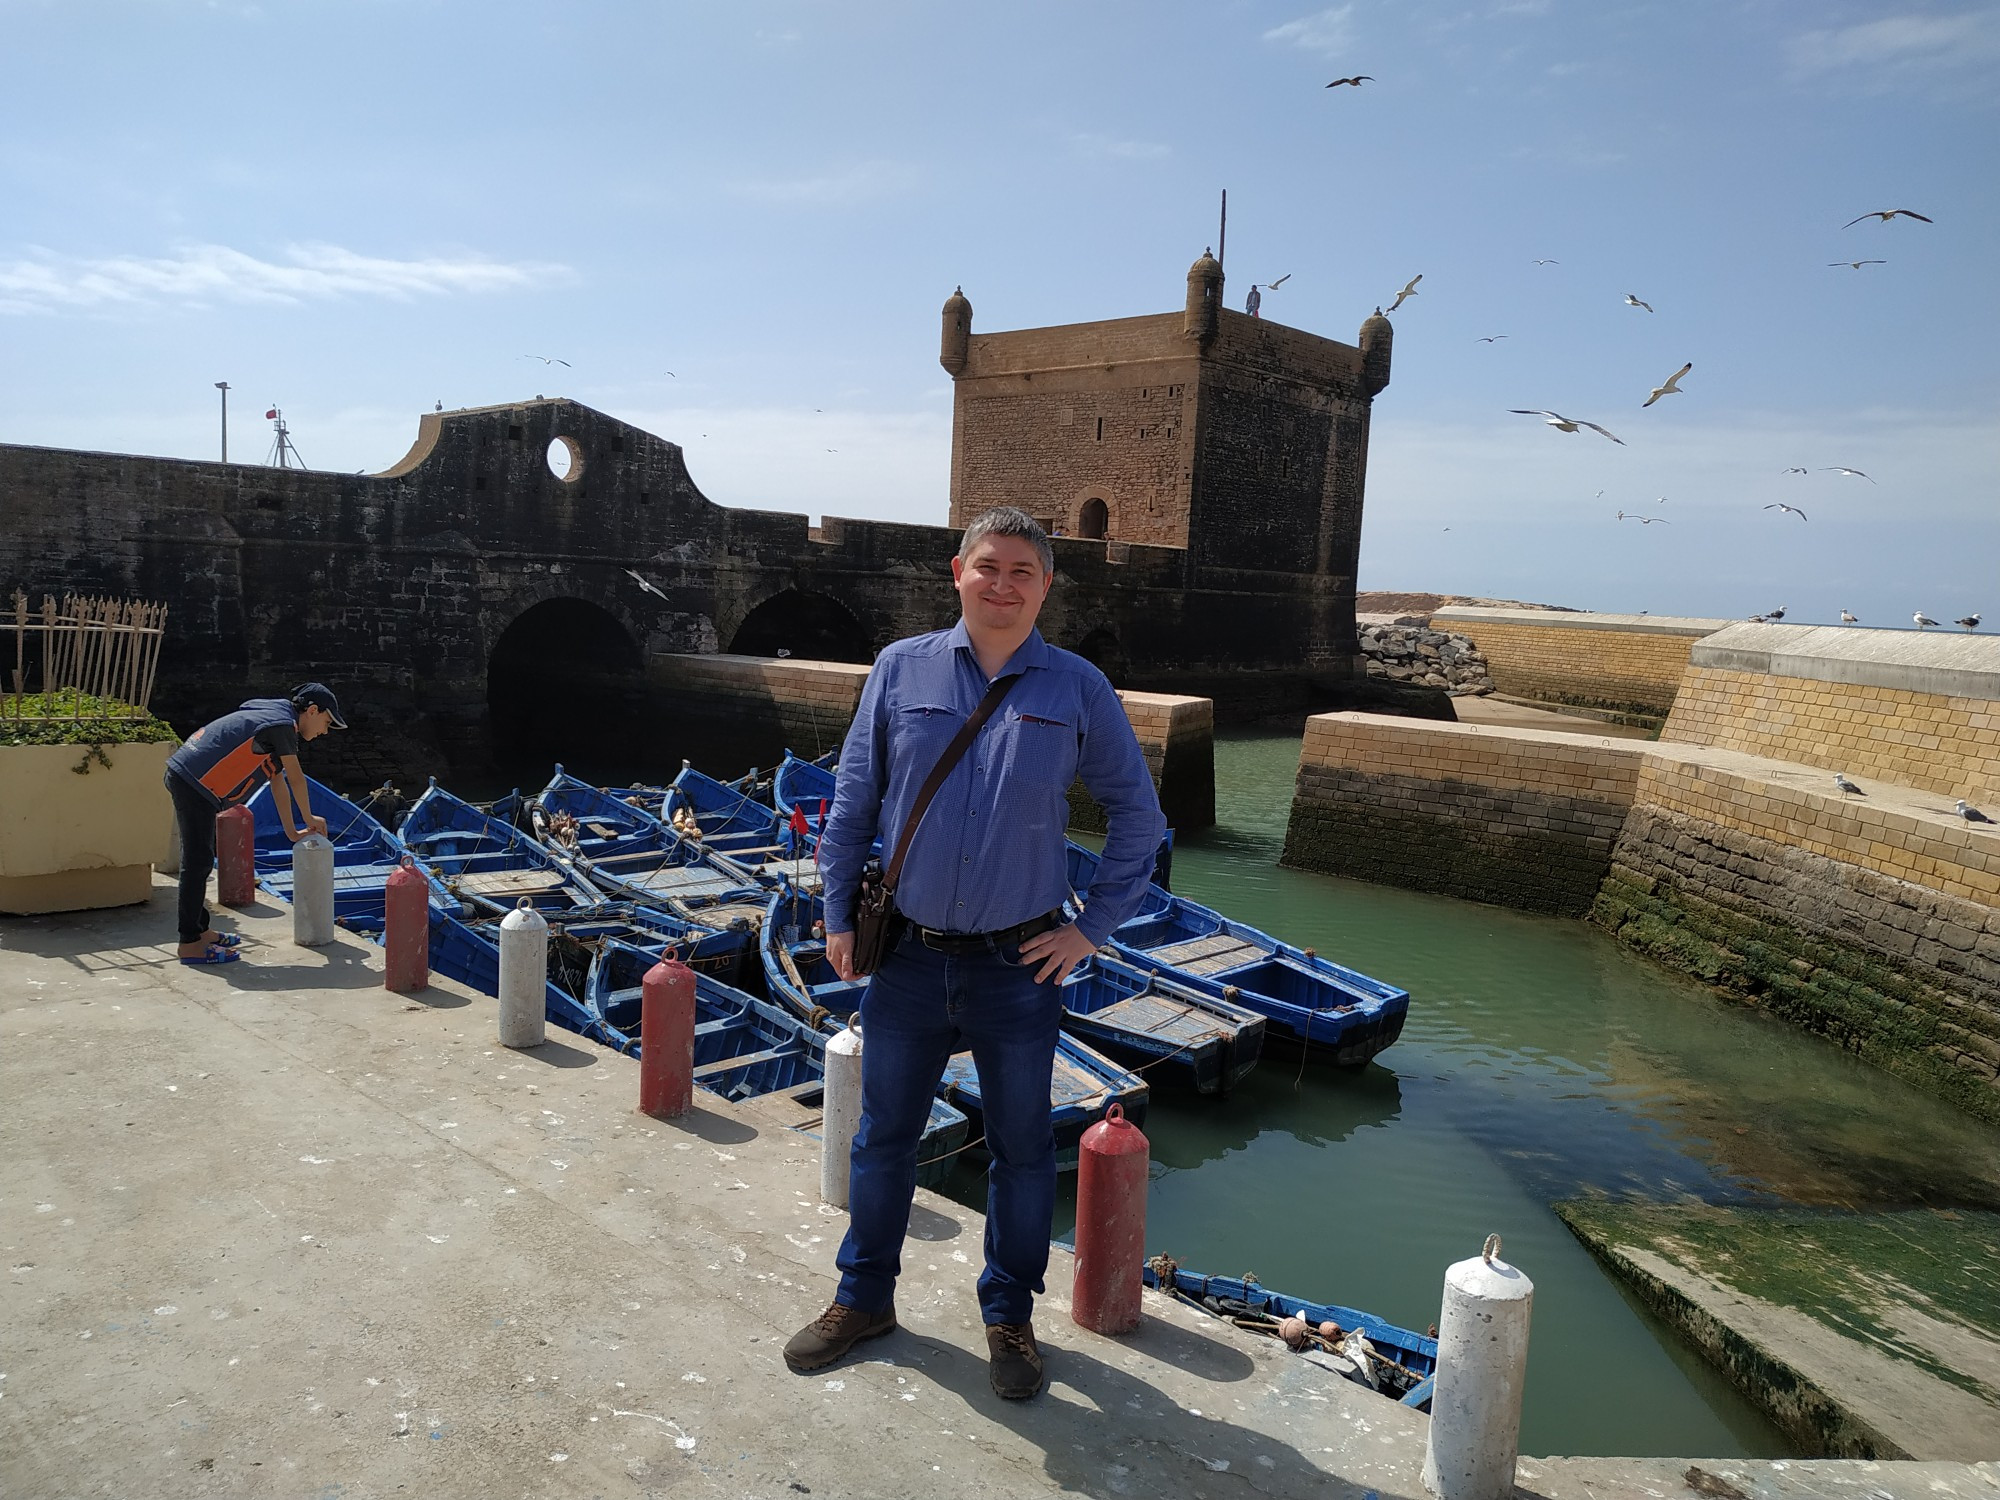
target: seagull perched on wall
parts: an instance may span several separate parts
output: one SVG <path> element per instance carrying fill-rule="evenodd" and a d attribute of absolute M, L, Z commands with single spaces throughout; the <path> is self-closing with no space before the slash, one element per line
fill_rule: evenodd
<path fill-rule="evenodd" d="M 651 583 L 633 569 L 628 568 L 624 570 L 644 591 L 666 600 L 667 596 L 657 587 Z"/>
<path fill-rule="evenodd" d="M 1836 788 L 1845 796 L 1864 796 L 1868 795 L 1859 786 L 1848 780 L 1843 773 L 1835 772 L 1833 778 Z"/>
<path fill-rule="evenodd" d="M 1975 631 L 1980 623 L 1982 616 L 1976 612 L 1965 617 L 1961 617 L 1953 622 L 1965 629 L 1968 634 Z"/>
<path fill-rule="evenodd" d="M 1912 618 L 1920 632 L 1940 623 L 1919 611 L 1913 614 Z"/>
<path fill-rule="evenodd" d="M 1765 509 L 1777 509 L 1784 513 L 1796 515 L 1804 522 L 1809 519 L 1803 510 L 1785 503 L 1772 503 L 1761 507 Z"/>
<path fill-rule="evenodd" d="M 1654 311 L 1650 304 L 1637 298 L 1635 294 L 1627 293 L 1624 300 L 1626 305 L 1646 310 L 1650 313 Z"/>
<path fill-rule="evenodd" d="M 1543 415 L 1546 424 L 1562 432 L 1575 433 L 1582 427 L 1587 427 L 1619 445 L 1624 446 L 1623 441 L 1598 424 L 1581 419 L 1571 419 L 1559 413 L 1542 409 L 1510 409 L 1511 414 Z"/>
<path fill-rule="evenodd" d="M 1423 278 L 1421 273 L 1409 280 L 1403 288 L 1397 294 L 1388 311 L 1392 314 L 1407 298 L 1417 295 L 1416 286 Z"/>
<path fill-rule="evenodd" d="M 1887 211 L 1871 211 L 1862 215 L 1842 226 L 1842 228 L 1850 227 L 1869 218 L 1876 218 L 1886 223 L 1899 216 L 1906 216 L 1925 223 L 1934 223 L 1931 219 L 1914 211 L 1900 209 Z"/>
<path fill-rule="evenodd" d="M 1966 823 L 1978 823 L 1993 824 L 1995 820 L 1969 804 L 1964 798 L 1956 800 L 1956 811 Z"/>
<path fill-rule="evenodd" d="M 1646 401 L 1642 404 L 1642 408 L 1649 407 L 1664 395 L 1682 393 L 1679 388 L 1677 382 L 1691 371 L 1692 365 L 1691 361 L 1685 364 L 1660 385 L 1652 389 Z"/>
<path fill-rule="evenodd" d="M 1833 472 L 1850 477 L 1860 477 L 1875 483 L 1871 477 L 1860 471 L 1844 466 L 1826 466 L 1819 471 L 1824 472 Z"/>
<path fill-rule="evenodd" d="M 1859 623 L 1858 617 L 1843 607 L 1839 613 L 1842 624 L 1851 625 Z"/>

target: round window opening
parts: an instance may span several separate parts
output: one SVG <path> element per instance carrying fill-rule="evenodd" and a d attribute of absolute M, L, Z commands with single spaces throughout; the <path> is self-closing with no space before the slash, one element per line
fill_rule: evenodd
<path fill-rule="evenodd" d="M 546 454 L 546 460 L 550 471 L 558 480 L 566 483 L 573 482 L 581 477 L 583 470 L 583 458 L 580 448 L 574 440 L 566 436 L 558 436 L 549 443 Z"/>

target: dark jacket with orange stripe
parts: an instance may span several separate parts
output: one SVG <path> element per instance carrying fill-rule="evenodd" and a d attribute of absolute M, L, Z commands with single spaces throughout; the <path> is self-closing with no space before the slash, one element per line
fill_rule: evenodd
<path fill-rule="evenodd" d="M 204 793 L 219 809 L 247 801 L 266 780 L 274 779 L 280 772 L 279 756 L 297 753 L 296 714 L 288 698 L 254 699 L 193 733 L 167 761 L 167 770 Z"/>

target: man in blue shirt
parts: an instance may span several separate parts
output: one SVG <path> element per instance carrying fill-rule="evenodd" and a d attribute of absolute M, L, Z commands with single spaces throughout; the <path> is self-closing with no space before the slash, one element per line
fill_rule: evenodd
<path fill-rule="evenodd" d="M 1046 644 L 1034 626 L 1053 581 L 1053 552 L 1039 524 L 1011 507 L 987 511 L 968 526 L 952 569 L 963 617 L 952 629 L 898 641 L 879 654 L 843 747 L 833 806 L 819 846 L 830 962 L 852 979 L 854 909 L 860 875 L 876 840 L 893 852 L 920 788 L 996 678 L 1018 678 L 945 781 L 915 833 L 895 898 L 906 928 L 873 976 L 859 1008 L 864 1040 L 862 1118 L 851 1155 L 850 1226 L 837 1259 L 842 1276 L 833 1305 L 785 1346 L 787 1365 L 801 1373 L 834 1364 L 858 1342 L 896 1328 L 893 1297 L 915 1184 L 917 1144 L 950 1055 L 969 1046 L 980 1078 L 989 1166 L 985 1265 L 978 1287 L 996 1393 L 1013 1400 L 1035 1396 L 1046 1380 L 1030 1320 L 1047 1264 L 1057 1181 L 1049 1098 L 1064 978 L 1138 908 L 1165 825 L 1142 753 L 1114 689 L 1088 660 Z M 1065 921 L 1067 792 L 1079 776 L 1108 816 L 1102 861 L 1077 921 Z"/>

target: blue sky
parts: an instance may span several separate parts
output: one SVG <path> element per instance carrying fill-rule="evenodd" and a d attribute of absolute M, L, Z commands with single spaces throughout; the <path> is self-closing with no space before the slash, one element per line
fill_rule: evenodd
<path fill-rule="evenodd" d="M 0 441 L 214 458 L 217 379 L 232 382 L 232 457 L 262 458 L 275 401 L 314 467 L 377 470 L 402 456 L 424 410 L 562 393 L 684 443 L 695 482 L 722 504 L 942 522 L 946 505 L 951 383 L 935 363 L 939 303 L 962 282 L 985 330 L 1174 310 L 1229 189 L 1228 300 L 1288 272 L 1264 314 L 1342 340 L 1418 272 L 1419 293 L 1398 312 L 1394 382 L 1377 402 L 1360 582 L 1664 613 L 1832 618 L 1845 605 L 1874 625 L 2000 609 L 2000 290 L 2000 5 L 1583 0 L 1008 4 L 452 4 L 405 0 L 0 0 L 13 65 L 0 104 Z M 1625 442 L 1554 431 L 1508 407 L 1549 408 L 1602 423 Z M 1691 359 L 1682 393 L 1640 410 L 1649 389 Z M 1888 207 L 1917 209 L 1932 222 L 1845 222 Z"/>

